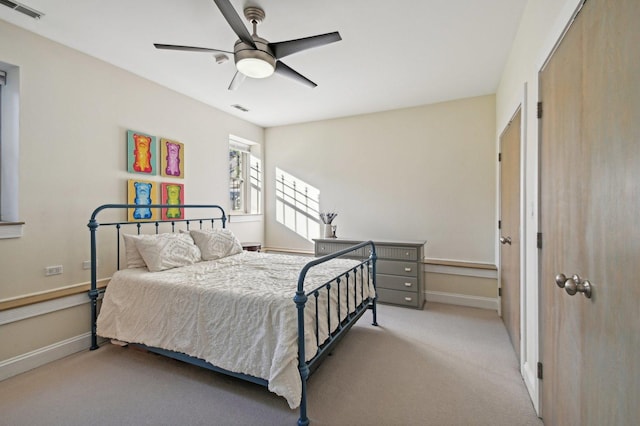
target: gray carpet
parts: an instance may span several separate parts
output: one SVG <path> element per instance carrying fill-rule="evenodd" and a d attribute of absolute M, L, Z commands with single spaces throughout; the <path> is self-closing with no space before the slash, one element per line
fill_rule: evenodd
<path fill-rule="evenodd" d="M 312 425 L 543 425 L 536 416 L 518 369 L 518 364 L 501 320 L 494 311 L 428 303 L 423 311 L 379 305 L 379 327 L 370 326 L 371 316 L 368 312 L 312 376 L 308 384 L 310 421 Z M 295 425 L 299 411 L 289 409 L 285 400 L 262 387 L 142 351 L 107 344 L 98 350 L 79 353 L 4 381 L 0 382 L 0 426 L 176 425 Z"/>

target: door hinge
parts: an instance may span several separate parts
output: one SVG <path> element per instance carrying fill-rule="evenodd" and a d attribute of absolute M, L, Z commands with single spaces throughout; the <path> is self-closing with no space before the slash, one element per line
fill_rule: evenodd
<path fill-rule="evenodd" d="M 542 102 L 538 102 L 537 105 L 537 118 L 540 119 L 542 118 L 542 114 L 543 110 L 542 106 Z"/>
<path fill-rule="evenodd" d="M 499 220 L 498 223 L 498 229 L 501 229 L 501 220 Z"/>
<path fill-rule="evenodd" d="M 498 156 L 498 161 L 501 162 L 501 157 L 502 159 L 501 154 L 502 153 L 499 153 Z"/>
<path fill-rule="evenodd" d="M 542 233 L 537 233 L 537 247 L 538 249 L 542 249 Z"/>
<path fill-rule="evenodd" d="M 543 364 L 540 362 L 538 362 L 537 365 L 537 378 L 542 380 L 543 378 Z"/>
<path fill-rule="evenodd" d="M 502 294 L 501 289 L 501 287 L 499 287 L 498 290 L 498 296 L 500 297 L 502 296 L 501 292 Z"/>

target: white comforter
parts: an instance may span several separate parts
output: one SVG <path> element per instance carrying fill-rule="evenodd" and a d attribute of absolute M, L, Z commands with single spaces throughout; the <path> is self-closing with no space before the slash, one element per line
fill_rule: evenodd
<path fill-rule="evenodd" d="M 311 258 L 252 252 L 244 252 L 225 258 L 160 272 L 149 272 L 144 268 L 122 270 L 115 273 L 107 287 L 97 323 L 97 333 L 103 337 L 138 343 L 184 353 L 203 359 L 219 367 L 268 380 L 269 390 L 285 398 L 291 408 L 297 408 L 301 399 L 301 380 L 299 375 L 297 353 L 297 310 L 293 300 L 300 270 Z M 336 259 L 311 269 L 305 282 L 307 292 L 342 273 L 356 262 Z M 305 311 L 305 338 L 306 360 L 312 359 L 317 351 L 314 320 L 313 296 L 310 296 Z M 331 329 L 337 327 L 337 292 L 335 284 L 331 292 Z M 320 343 L 328 336 L 326 309 L 320 308 Z M 342 278 L 340 315 L 344 318 L 347 312 L 346 284 Z M 350 274 L 349 310 L 354 311 L 354 275 Z M 375 296 L 373 285 L 369 288 L 365 280 L 364 298 Z M 325 289 L 319 297 L 322 306 L 327 300 Z M 358 284 L 357 301 L 361 301 L 361 292 Z"/>

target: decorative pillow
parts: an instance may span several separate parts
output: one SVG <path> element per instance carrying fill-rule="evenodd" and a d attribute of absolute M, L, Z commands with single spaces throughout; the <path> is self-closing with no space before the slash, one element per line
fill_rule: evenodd
<path fill-rule="evenodd" d="M 140 239 L 143 235 L 127 234 L 122 234 L 124 242 L 125 248 L 125 256 L 126 260 L 127 268 L 142 268 L 146 267 L 145 261 L 140 254 L 136 245 L 135 241 Z"/>
<path fill-rule="evenodd" d="M 232 232 L 226 229 L 214 229 L 205 231 L 201 230 L 191 230 L 190 234 L 193 239 L 200 250 L 203 260 L 213 260 L 222 258 L 243 252 L 241 244 Z"/>
<path fill-rule="evenodd" d="M 147 267 L 151 272 L 155 272 L 182 266 L 190 265 L 201 260 L 201 255 L 200 251 L 189 234 L 177 233 L 166 233 L 157 235 L 142 235 L 141 238 L 135 241 L 136 246 Z"/>

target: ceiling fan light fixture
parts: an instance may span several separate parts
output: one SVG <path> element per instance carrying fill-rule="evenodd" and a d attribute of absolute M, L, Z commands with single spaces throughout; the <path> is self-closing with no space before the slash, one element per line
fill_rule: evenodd
<path fill-rule="evenodd" d="M 236 64 L 237 70 L 248 77 L 255 78 L 266 78 L 270 76 L 274 73 L 275 69 L 274 65 L 269 62 L 259 58 L 248 57 L 239 60 Z"/>
<path fill-rule="evenodd" d="M 270 51 L 266 40 L 254 35 L 253 39 L 255 46 L 251 46 L 239 39 L 234 46 L 234 58 L 237 70 L 241 73 L 248 77 L 255 78 L 266 78 L 272 75 L 275 70 L 276 60 Z"/>

